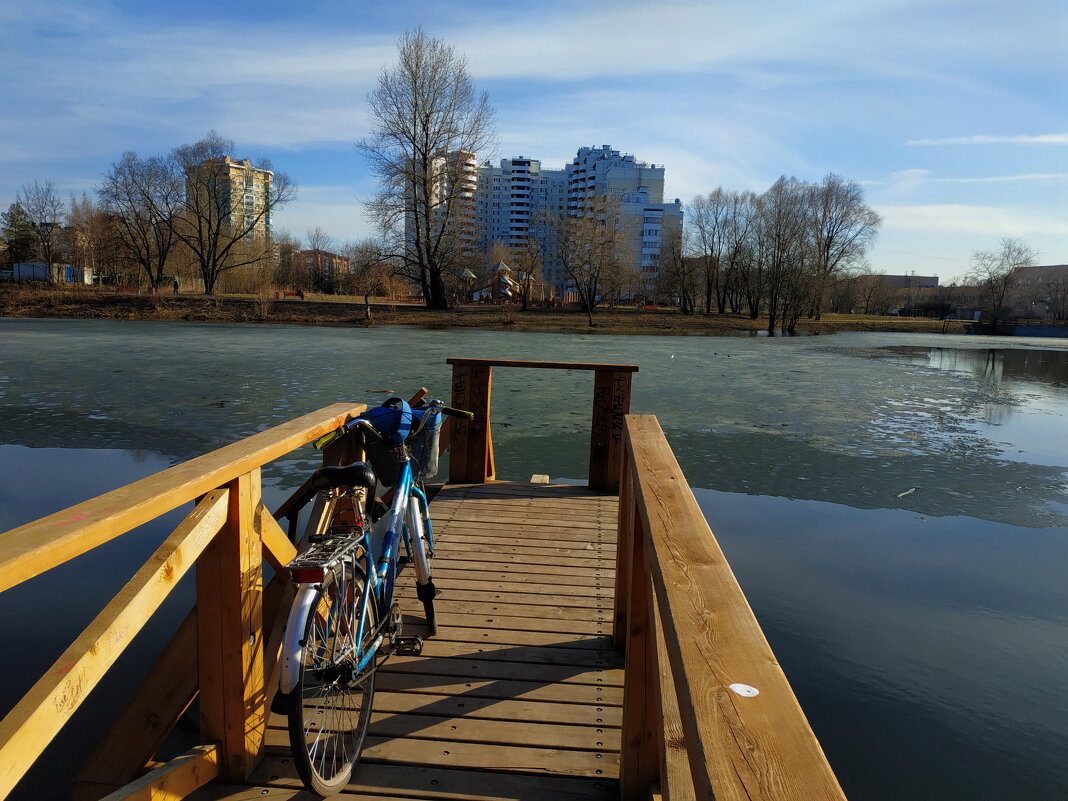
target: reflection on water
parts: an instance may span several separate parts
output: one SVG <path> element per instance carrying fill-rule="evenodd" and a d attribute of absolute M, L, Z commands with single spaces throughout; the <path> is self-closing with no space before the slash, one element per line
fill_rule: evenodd
<path fill-rule="evenodd" d="M 1064 343 L 938 336 L 845 334 L 802 338 L 606 337 L 498 332 L 236 326 L 0 319 L 0 472 L 27 477 L 0 499 L 5 528 L 336 401 L 381 402 L 385 388 L 402 395 L 421 385 L 447 396 L 449 356 L 638 363 L 633 410 L 657 415 L 691 484 L 710 489 L 701 497 L 712 524 L 852 799 L 1064 797 L 1068 760 L 1063 753 L 1068 653 L 1062 576 L 1068 520 L 1068 386 Z M 499 477 L 585 475 L 592 380 L 589 373 L 496 369 L 493 378 L 493 431 Z M 68 641 L 87 596 L 107 598 L 109 562 L 79 570 L 77 560 L 60 583 L 18 590 L 69 595 L 67 606 L 49 621 Z M 273 505 L 315 465 L 318 454 L 306 447 L 264 471 L 264 493 Z M 0 596 L 3 630 L 25 631 L 20 596 Z M 167 532 L 158 530 L 113 544 L 111 554 L 139 554 Z M 55 481 L 36 478 L 56 466 Z"/>
<path fill-rule="evenodd" d="M 0 687 L 0 708 L 6 713 L 30 688 L 129 579 L 180 521 L 184 510 L 177 510 L 29 581 L 0 594 L 0 625 L 8 654 Z M 139 451 L 91 450 L 70 447 L 42 449 L 0 444 L 0 463 L 4 479 L 0 483 L 0 532 L 167 468 L 168 460 L 154 453 Z M 106 725 L 191 607 L 194 595 L 189 575 L 181 581 L 146 627 L 109 673 L 10 798 L 31 801 L 70 798 L 69 781 L 81 765 L 71 754 L 86 758 L 106 730 Z"/>
<path fill-rule="evenodd" d="M 1068 528 L 1026 530 L 963 517 L 931 518 L 900 511 L 862 511 L 832 504 L 696 490 L 696 494 L 740 582 L 850 799 L 1064 799 L 1067 763 L 1063 745 L 1068 735 L 1068 589 L 1063 568 L 1068 560 Z"/>
<path fill-rule="evenodd" d="M 1015 380 L 1050 384 L 1061 387 L 1068 386 L 1068 350 L 961 349 L 936 347 L 902 346 L 882 349 L 885 354 L 905 356 L 915 364 L 925 364 L 938 369 L 956 371 L 973 375 L 993 384 Z"/>

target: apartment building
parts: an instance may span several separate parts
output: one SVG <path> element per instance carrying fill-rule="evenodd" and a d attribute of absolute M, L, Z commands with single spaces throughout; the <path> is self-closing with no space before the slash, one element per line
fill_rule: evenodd
<path fill-rule="evenodd" d="M 567 214 L 569 181 L 566 169 L 543 170 L 540 160 L 520 156 L 501 160 L 498 167 L 487 163 L 478 168 L 478 175 L 475 214 L 480 249 L 485 252 L 497 241 L 516 251 L 526 247 L 531 236 L 541 246 L 545 281 L 552 286 L 557 287 L 564 279 L 558 264 L 553 260 L 552 222 Z"/>
<path fill-rule="evenodd" d="M 311 287 L 320 292 L 335 292 L 339 290 L 339 284 L 349 272 L 350 266 L 349 258 L 321 249 L 310 249 L 296 252 L 293 256 L 293 263 L 297 271 Z"/>
<path fill-rule="evenodd" d="M 436 236 L 440 224 L 448 219 L 459 239 L 459 249 L 462 255 L 473 252 L 478 244 L 475 194 L 478 180 L 478 169 L 475 154 L 464 151 L 455 151 L 433 161 L 434 179 L 430 187 L 427 202 L 431 213 L 430 230 L 422 230 L 426 225 L 423 221 L 416 219 L 416 204 L 412 202 L 411 189 L 406 196 L 404 226 L 407 245 L 413 252 L 421 238 L 430 239 Z"/>
<path fill-rule="evenodd" d="M 190 202 L 200 215 L 224 215 L 232 230 L 243 230 L 251 225 L 254 234 L 269 238 L 272 233 L 272 187 L 273 175 L 271 171 L 254 167 L 249 159 L 238 160 L 226 157 L 208 159 L 194 168 L 189 169 L 186 181 Z"/>
<path fill-rule="evenodd" d="M 479 247 L 486 252 L 494 242 L 501 242 L 513 249 L 524 247 L 533 236 L 541 247 L 545 281 L 561 294 L 570 287 L 561 266 L 553 256 L 553 222 L 567 215 L 580 213 L 584 205 L 601 196 L 614 196 L 620 203 L 620 224 L 628 237 L 631 265 L 641 272 L 643 286 L 647 291 L 653 289 L 658 274 L 661 250 L 671 226 L 681 226 L 683 217 L 682 202 L 663 203 L 664 166 L 642 162 L 607 145 L 598 148 L 581 147 L 572 162 L 559 169 L 545 169 L 540 160 L 522 156 L 502 159 L 497 167 L 487 162 L 479 167 L 475 211 L 475 229 L 479 235 Z"/>

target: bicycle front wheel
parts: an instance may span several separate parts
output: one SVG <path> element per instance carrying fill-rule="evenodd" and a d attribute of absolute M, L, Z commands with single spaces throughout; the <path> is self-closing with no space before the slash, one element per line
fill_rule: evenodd
<path fill-rule="evenodd" d="M 364 577 L 354 575 L 350 565 L 327 573 L 312 604 L 302 639 L 303 648 L 298 680 L 290 696 L 289 731 L 294 763 L 306 787 L 323 796 L 336 793 L 348 783 L 354 766 L 360 755 L 370 719 L 373 700 L 375 675 L 374 671 L 355 680 L 355 627 L 350 624 L 350 610 L 359 603 L 363 589 Z M 373 601 L 368 604 L 368 618 L 363 629 L 370 634 L 377 627 Z"/>
<path fill-rule="evenodd" d="M 417 596 L 423 604 L 426 618 L 429 636 L 434 636 L 437 632 L 436 617 L 433 603 L 436 593 L 432 578 L 431 565 L 432 551 L 430 543 L 430 525 L 426 510 L 419 497 L 414 495 L 409 499 L 408 514 L 408 529 L 411 542 L 412 556 L 415 568 Z"/>

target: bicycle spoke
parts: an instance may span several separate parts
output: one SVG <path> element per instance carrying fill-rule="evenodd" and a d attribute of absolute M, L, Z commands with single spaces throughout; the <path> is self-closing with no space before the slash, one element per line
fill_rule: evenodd
<path fill-rule="evenodd" d="M 290 734 L 294 759 L 302 778 L 308 786 L 324 795 L 336 792 L 347 783 L 352 767 L 359 754 L 369 720 L 373 690 L 373 672 L 355 680 L 356 659 L 358 650 L 353 623 L 359 619 L 354 607 L 362 598 L 362 583 L 353 580 L 347 569 L 328 575 L 315 599 L 306 624 L 301 673 L 290 713 Z M 373 607 L 368 607 L 367 632 L 369 637 L 377 628 Z"/>

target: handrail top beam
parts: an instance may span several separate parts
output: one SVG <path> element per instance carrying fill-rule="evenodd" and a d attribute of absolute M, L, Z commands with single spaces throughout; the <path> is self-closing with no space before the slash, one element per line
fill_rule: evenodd
<path fill-rule="evenodd" d="M 448 357 L 445 363 L 453 365 L 488 366 L 553 369 L 587 370 L 600 371 L 623 372 L 639 372 L 638 365 L 600 363 L 537 361 L 509 359 L 496 359 L 457 357 Z"/>
<path fill-rule="evenodd" d="M 648 573 L 656 599 L 676 693 L 697 798 L 728 798 L 795 799 L 801 790 L 806 800 L 845 801 L 845 796 L 727 560 L 713 534 L 655 416 L 627 414 L 625 424 L 634 506 L 647 547 Z M 759 690 L 753 697 L 736 695 L 738 685 Z"/>
<path fill-rule="evenodd" d="M 336 403 L 205 454 L 73 506 L 0 534 L 0 592 L 42 573 L 251 471 L 339 427 L 366 408 L 364 404 Z"/>

